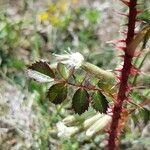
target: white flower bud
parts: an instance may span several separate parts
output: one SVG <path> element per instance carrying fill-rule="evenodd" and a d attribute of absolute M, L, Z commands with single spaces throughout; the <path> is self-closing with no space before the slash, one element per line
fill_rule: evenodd
<path fill-rule="evenodd" d="M 112 119 L 112 117 L 108 115 L 105 115 L 97 121 L 86 131 L 86 135 L 89 137 L 91 137 L 95 135 L 97 133 L 103 130 L 104 129 L 108 128 Z"/>
<path fill-rule="evenodd" d="M 89 127 L 103 116 L 103 114 L 99 113 L 90 118 L 84 121 L 83 125 L 85 129 Z"/>
<path fill-rule="evenodd" d="M 76 121 L 76 117 L 72 115 L 68 116 L 67 117 L 63 119 L 63 121 L 65 125 L 69 125 L 75 122 Z"/>
<path fill-rule="evenodd" d="M 56 124 L 58 132 L 58 137 L 69 138 L 74 134 L 78 132 L 79 132 L 80 128 L 79 130 L 79 127 L 73 126 L 75 127 L 69 127 L 65 126 L 63 122 L 59 122 Z"/>

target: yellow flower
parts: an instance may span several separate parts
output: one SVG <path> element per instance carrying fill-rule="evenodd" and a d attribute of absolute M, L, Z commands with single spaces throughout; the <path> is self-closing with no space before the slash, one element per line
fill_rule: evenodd
<path fill-rule="evenodd" d="M 49 16 L 47 12 L 43 12 L 43 13 L 39 15 L 39 20 L 42 22 L 46 21 L 46 19 L 47 21 Z"/>
<path fill-rule="evenodd" d="M 58 8 L 61 13 L 64 13 L 67 9 L 67 3 L 66 2 L 62 2 L 58 4 Z"/>
<path fill-rule="evenodd" d="M 56 4 L 52 3 L 48 6 L 48 11 L 53 14 L 54 13 L 58 10 L 57 9 Z"/>
<path fill-rule="evenodd" d="M 58 26 L 60 23 L 60 18 L 57 16 L 50 16 L 49 19 L 50 23 L 54 26 Z"/>

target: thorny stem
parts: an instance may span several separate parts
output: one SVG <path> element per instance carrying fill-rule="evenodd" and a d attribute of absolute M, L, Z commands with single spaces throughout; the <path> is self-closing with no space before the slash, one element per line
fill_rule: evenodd
<path fill-rule="evenodd" d="M 121 131 L 118 128 L 119 119 L 121 118 L 121 114 L 123 107 L 122 107 L 124 99 L 125 101 L 126 99 L 126 93 L 128 90 L 128 78 L 130 73 L 131 67 L 132 69 L 132 64 L 131 64 L 133 56 L 131 55 L 130 54 L 130 49 L 127 48 L 131 41 L 133 40 L 134 36 L 135 23 L 136 21 L 137 9 L 136 11 L 137 0 L 130 0 L 129 3 L 129 15 L 128 20 L 129 18 L 128 25 L 128 29 L 126 41 L 126 47 L 124 59 L 124 64 L 122 70 L 120 82 L 120 85 L 117 97 L 117 100 L 114 106 L 113 111 L 112 121 L 109 134 L 108 146 L 108 150 L 114 150 L 118 149 L 118 143 L 117 139 Z"/>

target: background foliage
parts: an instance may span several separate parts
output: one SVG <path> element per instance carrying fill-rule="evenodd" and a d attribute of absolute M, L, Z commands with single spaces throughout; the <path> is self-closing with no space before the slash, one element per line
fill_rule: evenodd
<path fill-rule="evenodd" d="M 108 41 L 119 39 L 120 34 L 117 32 L 123 28 L 119 27 L 127 21 L 121 18 L 113 9 L 119 9 L 126 12 L 126 8 L 114 0 L 112 2 L 108 1 L 93 1 L 83 0 L 82 2 L 77 0 L 68 0 L 46 1 L 25 0 L 19 1 L 15 0 L 8 2 L 0 0 L 0 6 L 1 10 L 0 17 L 0 98 L 0 149 L 34 149 L 46 150 L 50 149 L 75 150 L 81 149 L 85 150 L 92 149 L 103 149 L 106 143 L 104 139 L 106 135 L 102 133 L 90 139 L 86 137 L 84 132 L 77 134 L 69 139 L 61 138 L 57 137 L 56 123 L 63 120 L 66 117 L 74 112 L 71 108 L 71 104 L 68 102 L 73 95 L 71 90 L 68 94 L 67 100 L 65 100 L 67 89 L 60 84 L 58 90 L 63 91 L 61 95 L 57 95 L 57 102 L 54 95 L 53 103 L 57 103 L 64 100 L 62 104 L 56 106 L 46 99 L 46 94 L 51 85 L 46 83 L 42 85 L 32 80 L 28 79 L 25 73 L 26 66 L 32 62 L 43 59 L 54 66 L 55 60 L 52 53 L 63 54 L 69 47 L 74 51 L 79 51 L 85 56 L 86 60 L 94 64 L 107 70 L 113 70 L 120 65 L 120 60 L 113 44 Z M 150 109 L 148 103 L 144 109 L 139 109 L 132 114 L 132 119 L 129 119 L 123 135 L 120 149 L 137 149 L 137 147 L 142 150 L 149 148 L 150 122 L 149 124 Z M 143 71 L 147 74 L 146 78 L 142 78 L 138 77 L 139 81 L 137 86 L 142 88 L 137 88 L 130 95 L 137 103 L 142 102 L 145 97 L 150 98 L 149 73 L 150 75 L 149 63 L 149 52 L 146 51 L 141 58 L 134 62 L 139 66 L 146 53 L 147 57 L 141 67 Z M 143 20 L 139 27 L 149 22 L 150 15 L 149 8 L 149 4 L 148 0 L 140 0 L 141 6 L 145 11 L 139 16 L 139 20 Z M 79 106 L 75 104 L 78 99 L 77 97 L 87 96 L 87 93 L 81 89 L 76 90 L 76 94 L 73 99 L 75 111 Z M 76 73 L 76 81 L 81 82 L 86 73 L 79 70 Z M 69 72 L 64 72 L 64 68 L 59 64 L 60 76 L 67 78 Z M 95 102 L 99 96 L 106 99 L 100 92 L 93 95 Z M 94 110 L 89 110 L 88 116 L 95 114 Z M 83 118 L 78 118 L 77 124 L 82 124 Z M 107 111 L 99 108 L 93 103 L 96 110 Z M 107 107 L 107 101 L 105 101 L 103 109 Z M 98 86 L 106 86 L 102 83 L 99 83 Z M 98 81 L 94 78 L 90 78 L 94 82 Z M 80 114 L 83 110 L 77 110 Z M 50 71 L 50 76 L 54 75 Z M 150 47 L 147 43 L 146 47 Z M 84 107 L 88 105 L 84 103 Z"/>

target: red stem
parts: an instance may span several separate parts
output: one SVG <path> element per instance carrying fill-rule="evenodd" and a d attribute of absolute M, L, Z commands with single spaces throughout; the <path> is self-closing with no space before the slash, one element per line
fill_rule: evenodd
<path fill-rule="evenodd" d="M 124 60 L 124 64 L 122 70 L 120 82 L 120 85 L 117 97 L 117 100 L 114 106 L 113 111 L 112 121 L 109 134 L 108 146 L 108 150 L 114 150 L 118 149 L 118 144 L 117 139 L 120 133 L 120 131 L 118 128 L 119 120 L 121 116 L 122 109 L 123 109 L 122 105 L 124 100 L 126 100 L 126 93 L 128 90 L 128 79 L 130 72 L 130 71 L 132 67 L 132 58 L 134 57 L 129 54 L 130 50 L 128 49 L 127 48 L 129 44 L 132 40 L 134 37 L 134 33 L 136 18 L 137 12 L 136 8 L 137 2 L 137 0 L 130 0 L 129 3 L 129 13 L 128 29 L 126 41 L 125 55 Z"/>

